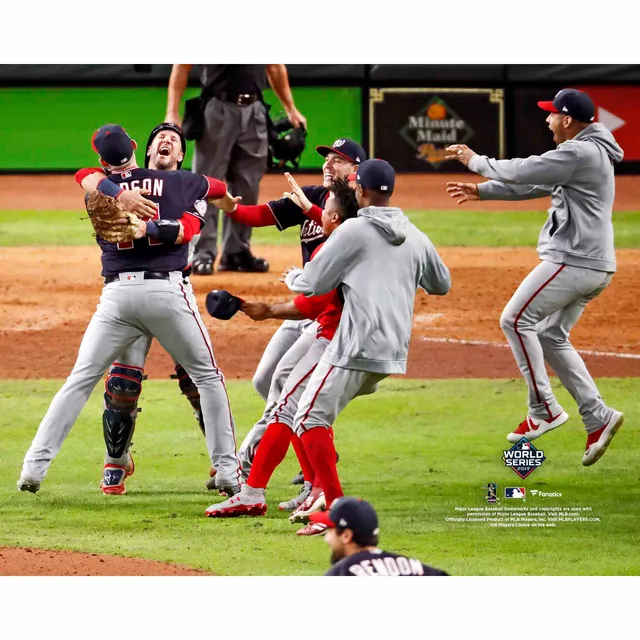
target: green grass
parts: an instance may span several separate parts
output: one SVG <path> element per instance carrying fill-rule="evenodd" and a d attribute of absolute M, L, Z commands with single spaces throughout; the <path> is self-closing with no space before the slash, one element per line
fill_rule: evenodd
<path fill-rule="evenodd" d="M 408 215 L 417 226 L 429 235 L 437 246 L 481 246 L 490 247 L 513 246 L 536 246 L 538 235 L 546 216 L 545 212 L 477 212 L 465 210 L 449 211 L 407 211 Z M 0 211 L 0 246 L 59 245 L 89 245 L 93 243 L 91 226 L 88 220 L 80 220 L 87 215 L 77 211 Z M 640 248 L 640 226 L 637 212 L 619 212 L 614 215 L 614 227 L 617 248 Z M 297 228 L 291 228 L 281 233 L 274 227 L 254 229 L 253 244 L 286 245 L 299 245 L 299 232 Z"/>
<path fill-rule="evenodd" d="M 500 461 L 506 434 L 524 414 L 524 384 L 518 380 L 464 380 L 437 381 L 387 380 L 376 395 L 354 401 L 336 422 L 336 443 L 341 456 L 339 468 L 346 492 L 371 500 L 380 514 L 382 547 L 412 554 L 455 575 L 640 575 L 638 515 L 640 508 L 638 458 L 640 454 L 638 379 L 600 379 L 599 387 L 606 400 L 626 413 L 626 422 L 605 456 L 592 468 L 580 465 L 585 438 L 574 404 L 562 388 L 556 394 L 573 417 L 566 426 L 536 442 L 548 459 L 524 482 Z M 102 460 L 100 389 L 92 395 L 37 496 L 15 490 L 23 456 L 60 381 L 1 381 L 0 402 L 0 545 L 64 548 L 177 562 L 226 575 L 320 575 L 328 565 L 328 552 L 322 538 L 299 539 L 276 504 L 295 490 L 287 484 L 298 468 L 291 452 L 274 476 L 268 495 L 270 510 L 265 518 L 220 521 L 204 518 L 204 509 L 216 499 L 203 488 L 208 466 L 201 435 L 174 382 L 153 380 L 145 383 L 135 444 L 137 472 L 128 482 L 128 495 L 108 498 L 98 490 Z M 497 482 L 501 496 L 506 485 L 561 492 L 562 498 L 527 498 L 526 506 L 591 507 L 601 521 L 559 523 L 556 528 L 496 529 L 483 524 L 446 522 L 445 518 L 458 515 L 454 507 L 484 507 L 486 483 Z M 229 390 L 240 436 L 245 434 L 262 405 L 248 382 L 229 382 Z"/>

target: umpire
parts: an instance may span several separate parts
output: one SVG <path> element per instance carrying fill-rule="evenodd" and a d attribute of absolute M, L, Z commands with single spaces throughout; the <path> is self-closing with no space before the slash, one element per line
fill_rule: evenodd
<path fill-rule="evenodd" d="M 263 89 L 270 85 L 282 104 L 293 127 L 306 127 L 306 120 L 296 109 L 289 84 L 286 66 L 282 64 L 266 65 L 201 65 L 202 99 L 205 103 L 202 135 L 196 140 L 193 171 L 226 181 L 230 192 L 241 197 L 243 204 L 257 204 L 260 181 L 266 168 L 268 149 L 267 114 L 261 99 Z M 223 215 L 223 239 L 219 271 L 267 272 L 269 267 L 268 262 L 252 254 L 250 248 L 251 227 Z M 218 208 L 209 204 L 204 226 L 192 260 L 193 275 L 211 275 L 217 252 Z M 174 64 L 169 81 L 166 121 L 181 125 L 179 107 L 188 82 L 188 76 L 193 64 Z"/>
<path fill-rule="evenodd" d="M 333 566 L 327 571 L 326 576 L 446 576 L 450 574 L 426 565 L 416 559 L 381 550 L 377 547 L 379 530 L 378 517 L 372 505 L 364 500 L 352 497 L 342 497 L 334 501 L 330 511 L 320 511 L 309 515 L 309 521 L 329 527 L 324 537 L 332 552 L 331 561 Z"/>

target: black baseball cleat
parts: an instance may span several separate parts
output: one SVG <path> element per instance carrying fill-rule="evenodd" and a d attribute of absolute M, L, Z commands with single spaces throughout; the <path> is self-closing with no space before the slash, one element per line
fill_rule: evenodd
<path fill-rule="evenodd" d="M 263 273 L 269 271 L 269 263 L 263 258 L 254 256 L 248 249 L 238 253 L 222 256 L 218 267 L 218 271 L 254 272 Z"/>

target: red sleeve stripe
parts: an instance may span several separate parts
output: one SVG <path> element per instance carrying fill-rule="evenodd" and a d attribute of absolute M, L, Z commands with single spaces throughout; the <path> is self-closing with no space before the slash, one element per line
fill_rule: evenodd
<path fill-rule="evenodd" d="M 203 225 L 202 219 L 189 212 L 184 212 L 184 213 L 180 220 L 183 226 L 183 236 L 182 243 L 185 244 L 191 241 L 194 236 L 200 232 Z"/>
<path fill-rule="evenodd" d="M 96 173 L 100 173 L 104 176 L 103 170 L 98 168 L 83 168 L 76 172 L 75 177 L 76 182 L 80 185 L 84 179 L 86 177 L 92 174 Z"/>
<path fill-rule="evenodd" d="M 206 195 L 208 198 L 217 199 L 222 198 L 226 194 L 227 190 L 225 183 L 221 181 L 214 178 L 208 176 L 204 176 L 208 183 L 209 187 L 208 191 Z"/>

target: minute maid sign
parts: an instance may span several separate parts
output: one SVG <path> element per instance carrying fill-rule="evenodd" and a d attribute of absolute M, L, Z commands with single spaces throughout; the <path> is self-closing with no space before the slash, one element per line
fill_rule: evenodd
<path fill-rule="evenodd" d="M 447 146 L 451 144 L 467 144 L 480 153 L 495 157 L 504 157 L 503 110 L 503 94 L 501 89 L 385 89 L 371 89 L 370 98 L 370 134 L 371 156 L 384 158 L 390 162 L 398 172 L 451 171 L 460 172 L 460 163 L 445 160 Z"/>

